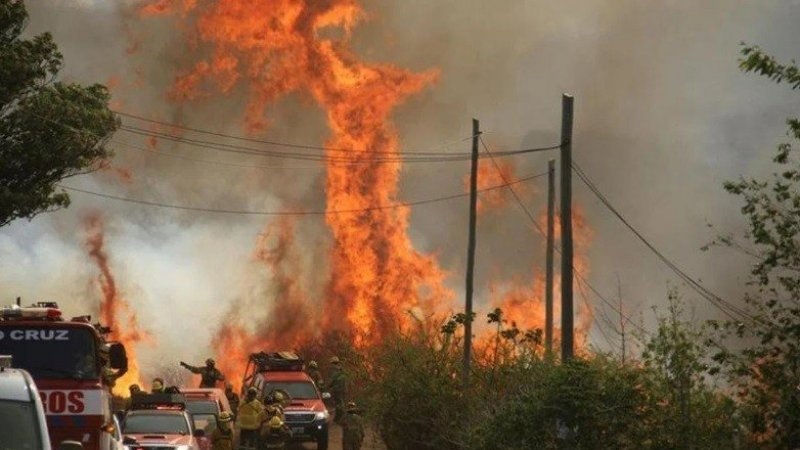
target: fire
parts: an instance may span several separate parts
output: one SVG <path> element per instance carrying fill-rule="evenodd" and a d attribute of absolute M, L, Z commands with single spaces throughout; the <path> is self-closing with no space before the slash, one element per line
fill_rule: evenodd
<path fill-rule="evenodd" d="M 174 101 L 184 102 L 210 95 L 211 88 L 224 93 L 236 86 L 247 88 L 249 100 L 245 110 L 245 128 L 251 132 L 262 131 L 267 124 L 264 115 L 266 107 L 290 93 L 306 94 L 324 109 L 331 135 L 326 144 L 328 157 L 357 159 L 364 164 L 327 164 L 326 194 L 328 210 L 365 210 L 359 213 L 327 215 L 326 219 L 332 233 L 328 282 L 323 303 L 323 326 L 356 331 L 357 345 L 370 345 L 386 334 L 409 325 L 408 310 L 415 307 L 429 308 L 451 298 L 443 283 L 444 275 L 434 257 L 415 250 L 407 234 L 409 210 L 405 208 L 387 209 L 368 209 L 396 204 L 401 164 L 395 160 L 380 160 L 381 155 L 393 154 L 399 150 L 398 136 L 389 119 L 392 111 L 408 97 L 434 82 L 438 77 L 437 70 L 415 73 L 387 64 L 368 64 L 360 61 L 348 47 L 351 30 L 366 15 L 356 0 L 233 0 L 212 2 L 149 0 L 142 5 L 140 12 L 143 16 L 171 14 L 188 23 L 190 48 L 211 52 L 177 77 L 168 97 Z M 321 30 L 336 26 L 344 31 L 341 38 L 325 38 Z M 346 155 L 340 149 L 351 149 Z"/>
<path fill-rule="evenodd" d="M 294 223 L 288 218 L 283 218 L 265 228 L 258 238 L 253 260 L 263 266 L 270 277 L 268 291 L 260 294 L 268 294 L 269 299 L 275 299 L 265 317 L 259 317 L 253 312 L 260 311 L 263 300 L 260 296 L 255 299 L 258 305 L 251 305 L 244 301 L 235 302 L 225 317 L 226 326 L 220 329 L 213 340 L 218 364 L 228 380 L 237 386 L 244 374 L 245 368 L 250 353 L 265 350 L 279 350 L 299 348 L 308 336 L 308 330 L 314 328 L 315 322 L 310 313 L 308 305 L 308 297 L 298 280 L 297 275 L 301 269 L 299 256 L 294 247 Z"/>
<path fill-rule="evenodd" d="M 85 244 L 89 257 L 97 266 L 100 272 L 97 282 L 101 295 L 100 312 L 100 323 L 111 328 L 111 339 L 121 342 L 125 346 L 128 357 L 128 372 L 116 381 L 113 391 L 114 395 L 129 396 L 129 385 L 136 384 L 142 385 L 140 371 L 136 356 L 136 348 L 137 344 L 148 337 L 140 330 L 135 312 L 131 309 L 128 303 L 121 295 L 118 289 L 114 275 L 109 264 L 109 257 L 105 247 L 105 237 L 104 222 L 100 214 L 89 214 L 84 221 L 86 232 Z"/>
<path fill-rule="evenodd" d="M 515 179 L 515 167 L 509 160 L 501 160 L 497 161 L 497 168 L 492 161 L 484 160 L 478 166 L 477 190 L 480 190 L 503 185 L 508 182 Z M 486 191 L 480 193 L 477 202 L 477 212 L 480 214 L 502 209 L 508 204 L 510 193 L 509 189 L 494 189 Z M 468 173 L 464 178 L 465 191 L 469 192 L 470 182 L 470 177 Z M 519 193 L 523 190 L 523 186 L 518 184 L 513 187 Z"/>
<path fill-rule="evenodd" d="M 532 329 L 545 329 L 545 291 L 546 287 L 544 270 L 534 273 L 532 283 L 516 279 L 505 285 L 496 284 L 493 288 L 493 306 L 502 309 L 504 318 L 510 323 L 514 322 L 521 331 Z M 575 271 L 584 277 L 588 277 L 589 265 L 587 251 L 592 238 L 592 232 L 581 209 L 573 208 L 573 232 L 575 249 L 574 263 Z M 575 276 L 574 307 L 576 312 L 575 323 L 575 345 L 578 350 L 585 348 L 593 318 L 593 312 L 587 301 L 582 300 L 583 291 L 578 288 L 580 281 Z M 560 278 L 556 269 L 554 276 L 554 349 L 558 348 L 556 342 L 558 342 L 560 319 Z M 555 238 L 560 236 L 558 219 L 556 217 Z M 543 229 L 546 222 L 546 216 L 540 221 Z"/>

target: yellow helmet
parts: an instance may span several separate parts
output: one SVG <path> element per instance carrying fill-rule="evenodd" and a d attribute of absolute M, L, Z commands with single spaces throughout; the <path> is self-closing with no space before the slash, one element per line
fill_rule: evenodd
<path fill-rule="evenodd" d="M 233 419 L 231 413 L 224 411 L 220 413 L 218 418 L 219 422 L 223 423 L 225 422 L 229 422 Z"/>
<path fill-rule="evenodd" d="M 274 394 L 274 398 L 276 402 L 281 402 L 285 399 L 284 395 L 280 391 L 276 391 Z"/>
<path fill-rule="evenodd" d="M 269 427 L 272 428 L 280 428 L 283 426 L 283 422 L 279 416 L 275 415 L 269 421 Z"/>
<path fill-rule="evenodd" d="M 341 361 L 340 360 L 337 356 L 334 356 L 330 358 L 329 363 L 332 364 L 340 364 Z"/>

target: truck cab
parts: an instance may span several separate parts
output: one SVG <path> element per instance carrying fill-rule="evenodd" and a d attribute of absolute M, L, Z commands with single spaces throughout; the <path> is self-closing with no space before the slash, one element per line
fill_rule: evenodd
<path fill-rule="evenodd" d="M 262 352 L 250 355 L 243 384 L 243 392 L 252 386 L 258 390 L 260 400 L 276 391 L 289 396 L 283 402 L 285 423 L 292 430 L 292 440 L 300 442 L 315 442 L 318 450 L 328 450 L 330 415 L 324 402 L 324 397 L 310 376 L 306 373 L 303 360 L 293 352 L 279 352 L 269 353 Z"/>
<path fill-rule="evenodd" d="M 182 394 L 136 394 L 131 397 L 131 408 L 126 413 L 122 423 L 123 442 L 128 449 L 133 450 L 200 450 L 199 438 L 206 436 L 202 430 L 195 430 L 192 419 L 186 409 L 186 400 Z"/>
<path fill-rule="evenodd" d="M 51 442 L 73 441 L 80 442 L 85 450 L 107 450 L 115 448 L 113 416 L 111 412 L 111 386 L 116 378 L 124 374 L 127 369 L 127 357 L 121 344 L 106 341 L 105 336 L 109 330 L 91 322 L 89 316 L 79 316 L 66 321 L 56 303 L 36 303 L 29 307 L 13 306 L 0 309 L 0 354 L 12 355 L 15 368 L 24 369 L 35 382 L 47 422 L 47 428 Z"/>
<path fill-rule="evenodd" d="M 44 410 L 37 387 L 29 373 L 24 370 L 12 368 L 12 357 L 7 355 L 0 355 L 0 422 L 4 431 L 0 435 L 0 449 L 39 450 L 50 450 L 51 446 L 48 434 Z"/>

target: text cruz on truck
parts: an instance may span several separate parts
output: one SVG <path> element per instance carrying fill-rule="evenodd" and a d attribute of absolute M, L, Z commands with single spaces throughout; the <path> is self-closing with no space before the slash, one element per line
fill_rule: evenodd
<path fill-rule="evenodd" d="M 81 316 L 66 320 L 55 302 L 41 302 L 28 307 L 19 307 L 19 298 L 16 305 L 0 309 L 0 354 L 12 355 L 15 367 L 29 371 L 38 387 L 44 408 L 51 442 L 60 442 L 69 440 L 81 442 L 85 450 L 109 450 L 112 444 L 113 422 L 111 406 L 111 388 L 115 379 L 127 372 L 127 358 L 124 347 L 120 343 L 106 341 L 105 336 L 110 330 L 99 325 L 92 325 L 90 316 Z"/>

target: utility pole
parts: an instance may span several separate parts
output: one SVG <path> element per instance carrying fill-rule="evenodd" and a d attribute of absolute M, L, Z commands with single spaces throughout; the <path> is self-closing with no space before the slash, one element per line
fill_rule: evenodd
<path fill-rule="evenodd" d="M 476 239 L 477 209 L 477 184 L 479 157 L 478 146 L 480 133 L 479 120 L 473 119 L 473 130 L 470 187 L 469 229 L 467 262 L 465 312 L 466 316 L 464 326 L 464 349 L 463 372 L 463 383 L 466 390 L 469 386 L 469 381 L 471 357 L 473 293 Z"/>
<path fill-rule="evenodd" d="M 561 313 L 562 353 L 562 361 L 571 360 L 574 354 L 574 323 L 573 300 L 573 250 L 572 227 L 572 157 L 571 153 L 572 149 L 573 105 L 574 97 L 568 94 L 562 94 L 562 123 L 560 156 L 561 160 L 560 169 L 560 180 L 561 208 L 560 215 L 561 237 L 561 295 L 562 309 Z"/>
<path fill-rule="evenodd" d="M 617 276 L 618 298 L 619 317 L 620 323 L 621 347 L 621 362 L 624 366 L 626 362 L 626 333 L 625 329 L 626 321 L 626 317 L 624 313 L 623 307 L 622 292 L 621 283 L 618 273 Z"/>
<path fill-rule="evenodd" d="M 553 337 L 553 292 L 554 284 L 553 280 L 554 276 L 554 217 L 555 195 L 555 160 L 551 158 L 548 162 L 548 190 L 547 219 L 546 264 L 546 278 L 545 321 L 545 350 L 548 357 L 552 355 Z"/>

